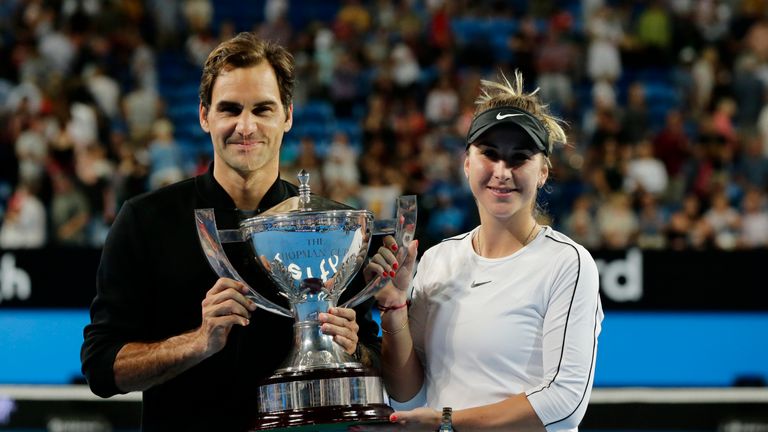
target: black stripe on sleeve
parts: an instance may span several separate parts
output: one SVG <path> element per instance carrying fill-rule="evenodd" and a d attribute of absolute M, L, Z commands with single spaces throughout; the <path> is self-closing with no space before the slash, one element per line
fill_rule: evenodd
<path fill-rule="evenodd" d="M 563 340 L 560 357 L 556 373 L 547 385 L 538 390 L 531 392 L 527 396 L 540 392 L 546 388 L 550 388 L 552 383 L 556 380 L 562 365 L 565 349 L 565 344 L 567 333 L 568 322 L 575 298 L 578 285 L 580 279 L 581 263 L 581 257 L 577 249 L 573 244 L 559 240 L 547 235 L 546 237 L 554 241 L 572 247 L 576 253 L 578 265 L 577 277 L 574 286 L 572 297 L 569 306 L 563 336 Z M 579 402 L 570 414 L 558 420 L 553 421 L 544 425 L 545 427 L 565 420 L 575 413 L 581 405 L 585 399 L 590 380 L 588 378 L 582 396 Z M 589 377 L 591 378 L 593 372 L 595 361 L 596 339 L 593 329 L 593 344 L 592 359 L 590 367 Z M 596 317 L 594 329 L 596 329 L 597 323 Z M 596 309 L 595 318 L 598 312 Z"/>

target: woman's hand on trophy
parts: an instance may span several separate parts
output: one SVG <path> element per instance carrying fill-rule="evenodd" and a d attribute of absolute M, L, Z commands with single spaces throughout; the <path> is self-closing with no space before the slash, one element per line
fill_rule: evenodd
<path fill-rule="evenodd" d="M 386 236 L 383 241 L 383 245 L 372 258 L 365 270 L 365 274 L 371 277 L 380 275 L 392 278 L 392 284 L 388 284 L 378 292 L 375 296 L 380 305 L 385 307 L 404 303 L 413 275 L 418 248 L 418 240 L 412 241 L 407 249 L 407 254 L 400 250 L 392 236 Z"/>
<path fill-rule="evenodd" d="M 359 327 L 356 321 L 356 314 L 355 309 L 338 307 L 331 307 L 327 313 L 320 313 L 318 317 L 322 324 L 321 328 L 323 333 L 332 336 L 334 341 L 340 345 L 347 353 L 351 355 L 355 353 L 358 341 L 358 333 Z"/>
<path fill-rule="evenodd" d="M 384 432 L 407 431 L 434 431 L 440 426 L 441 418 L 441 412 L 427 407 L 422 407 L 407 411 L 397 411 L 390 415 L 390 424 L 355 425 L 348 428 L 348 432 Z"/>
<path fill-rule="evenodd" d="M 207 357 L 221 350 L 225 345 L 232 326 L 237 325 L 247 326 L 250 321 L 251 314 L 257 307 L 255 303 L 246 297 L 248 290 L 243 284 L 232 279 L 224 278 L 219 278 L 211 289 L 207 292 L 202 304 L 202 324 L 197 331 L 197 335 L 202 346 L 202 351 Z"/>

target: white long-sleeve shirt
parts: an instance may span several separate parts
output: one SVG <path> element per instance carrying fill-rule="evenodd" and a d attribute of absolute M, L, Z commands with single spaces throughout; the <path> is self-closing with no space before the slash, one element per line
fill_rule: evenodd
<path fill-rule="evenodd" d="M 512 255 L 497 259 L 484 258 L 474 252 L 471 241 L 476 230 L 448 239 L 425 252 L 415 277 L 409 318 L 416 351 L 424 365 L 427 405 L 436 409 L 449 405 L 455 410 L 495 403 L 519 393 L 525 393 L 537 414 L 549 431 L 576 430 L 587 408 L 593 382 L 597 344 L 603 314 L 598 293 L 599 279 L 595 262 L 586 249 L 549 227 L 544 227 L 533 241 Z"/>

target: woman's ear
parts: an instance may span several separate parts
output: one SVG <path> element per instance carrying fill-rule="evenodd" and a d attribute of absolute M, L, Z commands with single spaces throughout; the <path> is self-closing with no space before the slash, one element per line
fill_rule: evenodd
<path fill-rule="evenodd" d="M 469 151 L 467 151 L 465 155 L 464 164 L 463 168 L 464 170 L 465 176 L 468 180 L 469 178 L 469 169 L 470 165 L 469 156 Z"/>
<path fill-rule="evenodd" d="M 537 185 L 538 188 L 542 188 L 546 182 L 548 178 L 549 171 L 549 167 L 546 161 L 546 159 L 544 159 L 542 165 L 539 178 Z"/>

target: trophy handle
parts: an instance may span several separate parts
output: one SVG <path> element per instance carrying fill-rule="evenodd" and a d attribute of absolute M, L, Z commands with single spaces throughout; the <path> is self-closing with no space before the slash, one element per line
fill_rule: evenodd
<path fill-rule="evenodd" d="M 223 250 L 222 243 L 216 224 L 214 210 L 210 208 L 206 209 L 195 209 L 195 215 L 197 231 L 201 245 L 209 264 L 218 276 L 233 279 L 245 285 L 249 291 L 248 297 L 260 308 L 278 315 L 292 318 L 293 316 L 287 309 L 268 300 L 250 286 L 238 273 L 231 264 Z M 234 230 L 221 230 L 227 233 Z"/>
<path fill-rule="evenodd" d="M 413 240 L 415 235 L 416 222 L 417 216 L 417 199 L 416 195 L 408 195 L 406 196 L 400 196 L 397 200 L 397 215 L 395 222 L 394 236 L 398 247 L 398 251 L 396 255 L 398 262 L 403 262 L 408 254 L 408 247 Z M 341 307 L 352 308 L 358 305 L 374 295 L 388 283 L 390 279 L 378 276 L 373 279 L 360 291 L 352 298 L 343 304 Z"/>

